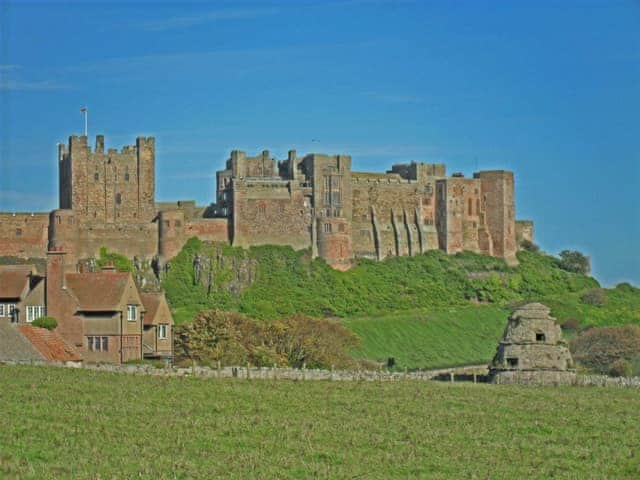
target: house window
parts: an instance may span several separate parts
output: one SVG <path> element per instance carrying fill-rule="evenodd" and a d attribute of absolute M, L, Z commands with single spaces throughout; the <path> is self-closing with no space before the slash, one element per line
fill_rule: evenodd
<path fill-rule="evenodd" d="M 167 339 L 168 335 L 168 325 L 166 324 L 159 324 L 158 327 L 158 339 Z"/>
<path fill-rule="evenodd" d="M 332 229 L 332 225 L 329 223 L 325 223 L 324 226 L 324 232 L 327 233 L 331 233 Z"/>
<path fill-rule="evenodd" d="M 30 323 L 37 319 L 45 316 L 46 314 L 45 306 L 26 306 L 26 321 Z"/>
<path fill-rule="evenodd" d="M 108 339 L 109 341 L 108 337 L 104 336 L 102 338 L 102 351 L 108 351 L 108 343 L 109 345 Z M 97 336 L 96 338 L 98 338 Z"/>
<path fill-rule="evenodd" d="M 544 333 L 536 333 L 536 341 L 539 342 L 545 342 L 546 338 Z"/>
<path fill-rule="evenodd" d="M 507 360 L 507 365 L 510 367 L 517 367 L 518 365 L 518 358 L 514 358 L 513 357 L 505 359 Z"/>
<path fill-rule="evenodd" d="M 94 351 L 94 341 L 93 343 L 94 337 L 89 336 L 88 338 L 87 336 L 87 347 L 89 351 Z"/>
<path fill-rule="evenodd" d="M 5 317 L 5 304 L 1 304 L 0 302 L 0 317 Z"/>
<path fill-rule="evenodd" d="M 137 319 L 137 306 L 135 305 L 127 305 L 127 320 L 130 321 L 136 321 Z"/>

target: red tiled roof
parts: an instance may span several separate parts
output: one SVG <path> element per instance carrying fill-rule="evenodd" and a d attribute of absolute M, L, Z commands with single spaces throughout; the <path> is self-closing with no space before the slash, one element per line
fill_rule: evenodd
<path fill-rule="evenodd" d="M 95 273 L 80 273 L 66 274 L 65 278 L 67 286 L 79 302 L 81 311 L 113 311 L 117 310 L 128 283 L 130 273 L 119 272 L 109 273 L 97 272 Z"/>
<path fill-rule="evenodd" d="M 29 325 L 19 325 L 18 327 L 21 332 L 46 360 L 53 361 L 67 362 L 68 361 L 77 362 L 83 360 L 78 352 L 64 341 L 60 335 L 53 331 L 42 328 Z"/>
<path fill-rule="evenodd" d="M 144 321 L 144 325 L 152 325 L 157 312 L 161 302 L 163 295 L 158 293 L 146 293 L 141 295 L 142 302 L 144 306 L 145 310 Z"/>
<path fill-rule="evenodd" d="M 30 275 L 34 268 L 32 265 L 8 265 L 4 266 L 0 266 L 0 298 L 20 298 L 28 284 Z"/>

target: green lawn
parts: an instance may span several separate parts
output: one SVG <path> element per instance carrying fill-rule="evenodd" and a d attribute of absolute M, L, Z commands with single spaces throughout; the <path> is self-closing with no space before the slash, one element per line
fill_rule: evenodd
<path fill-rule="evenodd" d="M 309 382 L 184 379 L 133 376 L 54 368 L 1 366 L 0 371 L 0 479 L 28 479 L 221 478 L 364 478 L 368 479 L 413 478 L 638 478 L 640 463 L 638 417 L 640 398 L 637 390 L 568 387 L 548 388 L 412 382 Z"/>
<path fill-rule="evenodd" d="M 361 339 L 361 346 L 353 352 L 354 357 L 385 362 L 390 357 L 394 357 L 399 368 L 418 368 L 423 369 L 462 365 L 489 363 L 494 355 L 497 345 L 506 325 L 509 312 L 505 309 L 493 306 L 471 306 L 430 313 L 417 311 L 373 317 L 363 317 L 345 320 L 344 325 L 356 333 Z"/>

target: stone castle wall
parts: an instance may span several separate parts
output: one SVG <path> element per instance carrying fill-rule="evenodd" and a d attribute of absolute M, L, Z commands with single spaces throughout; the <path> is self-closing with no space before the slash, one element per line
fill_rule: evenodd
<path fill-rule="evenodd" d="M 48 240 L 48 233 L 49 215 L 45 213 L 0 213 L 0 256 L 10 256 L 22 258 L 43 258 L 46 251 Z"/>
<path fill-rule="evenodd" d="M 335 268 L 348 269 L 354 258 L 383 259 L 390 256 L 416 255 L 435 248 L 454 253 L 466 250 L 497 256 L 515 262 L 516 240 L 533 239 L 533 223 L 526 221 L 516 223 L 513 173 L 503 171 L 478 172 L 470 179 L 458 174 L 447 177 L 444 164 L 411 163 L 394 165 L 387 173 L 351 172 L 351 156 L 310 154 L 300 158 L 292 149 L 285 160 L 278 161 L 265 150 L 259 156 L 249 157 L 242 151 L 233 151 L 224 170 L 218 171 L 215 203 L 206 208 L 196 206 L 193 201 L 155 203 L 155 139 L 139 137 L 134 145 L 105 150 L 104 137 L 98 135 L 93 150 L 84 136 L 71 136 L 67 145 L 58 146 L 60 208 L 50 214 L 16 215 L 1 214 L 0 254 L 8 255 L 44 257 L 48 247 L 68 251 L 68 265 L 84 258 L 97 257 L 102 246 L 130 257 L 136 256 L 149 259 L 157 255 L 164 263 L 178 253 L 188 238 L 195 236 L 204 240 L 229 242 L 235 246 L 247 247 L 266 244 L 287 245 L 297 249 L 310 248 L 314 256 L 321 256 Z"/>

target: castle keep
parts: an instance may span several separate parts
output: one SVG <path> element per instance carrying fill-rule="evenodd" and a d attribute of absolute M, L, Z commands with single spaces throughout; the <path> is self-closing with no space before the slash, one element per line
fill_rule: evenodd
<path fill-rule="evenodd" d="M 515 221 L 514 174 L 508 171 L 480 171 L 469 178 L 457 173 L 447 177 L 445 165 L 414 162 L 394 165 L 386 173 L 352 172 L 350 155 L 309 154 L 301 157 L 292 149 L 285 160 L 277 161 L 267 150 L 253 158 L 238 150 L 232 152 L 224 169 L 217 172 L 216 200 L 207 207 L 197 207 L 193 201 L 159 203 L 155 201 L 155 138 L 138 137 L 135 145 L 105 151 L 104 137 L 99 135 L 92 150 L 85 136 L 71 136 L 68 143 L 58 147 L 59 181 L 59 208 L 48 214 L 0 214 L 0 254 L 24 257 L 44 257 L 47 250 L 66 250 L 70 262 L 98 256 L 101 246 L 126 255 L 167 262 L 178 253 L 189 237 L 226 242 L 243 247 L 264 244 L 288 245 L 296 249 L 310 248 L 314 256 L 321 256 L 334 268 L 346 270 L 355 258 L 383 259 L 390 256 L 415 255 L 433 249 L 454 253 L 466 250 L 501 257 L 514 264 L 518 242 L 533 239 L 533 224 L 529 221 Z"/>

